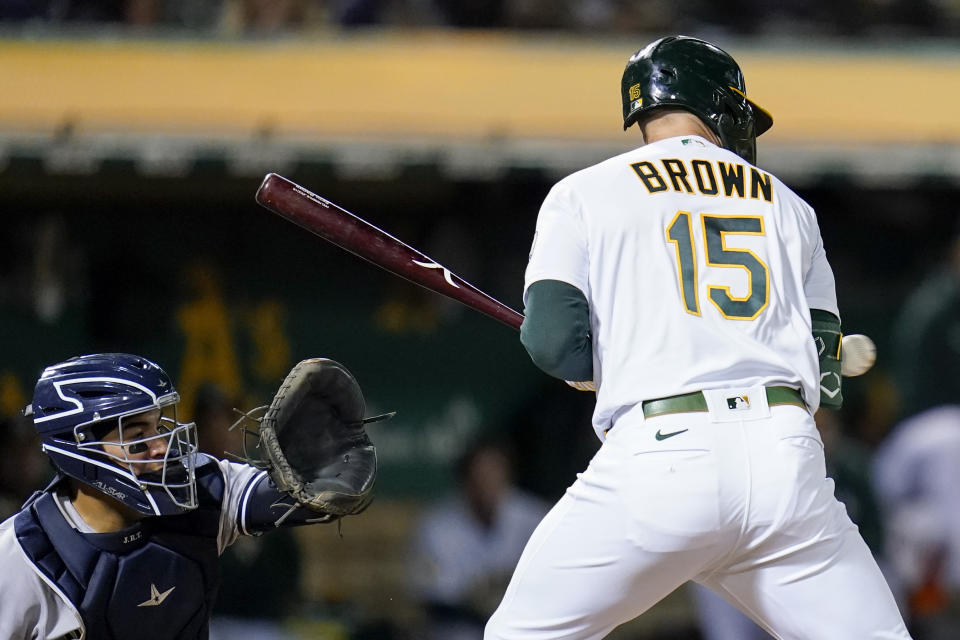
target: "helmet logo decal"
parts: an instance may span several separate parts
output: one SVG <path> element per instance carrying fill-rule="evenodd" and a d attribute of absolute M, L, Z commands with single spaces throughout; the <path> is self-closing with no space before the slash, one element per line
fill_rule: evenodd
<path fill-rule="evenodd" d="M 126 494 L 98 480 L 93 483 L 96 488 L 102 492 L 121 501 L 125 500 L 128 496 Z"/>
<path fill-rule="evenodd" d="M 637 101 L 642 105 L 642 99 L 640 99 L 641 93 L 641 88 L 639 83 L 629 86 L 629 96 L 632 101 Z"/>

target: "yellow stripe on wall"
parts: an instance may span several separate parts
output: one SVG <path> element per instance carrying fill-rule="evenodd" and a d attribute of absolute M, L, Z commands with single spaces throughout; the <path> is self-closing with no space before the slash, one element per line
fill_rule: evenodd
<path fill-rule="evenodd" d="M 0 41 L 0 130 L 51 129 L 70 119 L 80 131 L 124 131 L 244 134 L 263 127 L 307 137 L 334 135 L 545 138 L 617 141 L 623 139 L 618 81 L 627 58 L 643 42 L 604 44 L 583 40 L 492 34 L 425 32 L 266 43 L 205 43 L 174 41 Z M 960 100 L 960 56 L 902 56 L 859 54 L 775 54 L 753 50 L 740 55 L 734 50 L 744 69 L 750 97 L 773 113 L 776 125 L 764 139 L 781 142 L 821 140 L 835 142 L 960 142 L 960 123 L 955 106 Z"/>

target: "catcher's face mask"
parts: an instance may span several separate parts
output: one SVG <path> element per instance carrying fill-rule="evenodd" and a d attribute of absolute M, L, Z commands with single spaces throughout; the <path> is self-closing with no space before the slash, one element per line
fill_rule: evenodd
<path fill-rule="evenodd" d="M 197 452 L 196 423 L 182 423 L 177 418 L 176 403 L 163 407 L 121 417 L 116 421 L 117 427 L 105 432 L 105 428 L 93 429 L 93 433 L 103 433 L 98 439 L 86 440 L 83 429 L 77 428 L 78 450 L 102 454 L 122 471 L 132 475 L 125 478 L 136 482 L 146 501 L 152 505 L 167 502 L 185 511 L 197 507 L 195 468 L 195 456 Z M 116 495 L 108 489 L 100 489 L 109 495 Z"/>

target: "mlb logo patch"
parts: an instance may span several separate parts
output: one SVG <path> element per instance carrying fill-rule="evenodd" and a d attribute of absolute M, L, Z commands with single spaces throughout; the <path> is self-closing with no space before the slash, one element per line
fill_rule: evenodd
<path fill-rule="evenodd" d="M 744 395 L 726 398 L 728 409 L 733 410 L 749 410 L 750 408 L 749 396 Z"/>

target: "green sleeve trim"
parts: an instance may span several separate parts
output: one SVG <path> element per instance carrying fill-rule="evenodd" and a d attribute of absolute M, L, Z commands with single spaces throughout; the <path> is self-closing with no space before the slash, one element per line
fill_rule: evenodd
<path fill-rule="evenodd" d="M 592 339 L 590 331 L 589 305 L 583 293 L 573 285 L 555 280 L 543 280 L 532 283 L 527 291 L 526 298 L 525 316 L 520 333 L 521 342 L 536 365 L 550 375 L 564 380 L 579 381 L 593 381 Z"/>
<path fill-rule="evenodd" d="M 841 345 L 842 339 L 840 319 L 832 313 L 824 310 L 811 309 L 812 332 L 818 353 L 820 373 L 820 406 L 839 410 L 843 405 L 841 367 Z"/>

